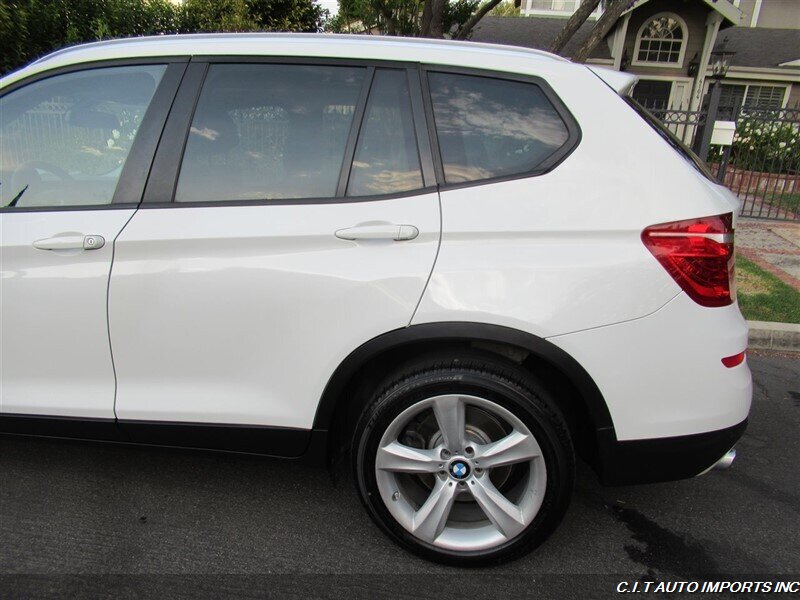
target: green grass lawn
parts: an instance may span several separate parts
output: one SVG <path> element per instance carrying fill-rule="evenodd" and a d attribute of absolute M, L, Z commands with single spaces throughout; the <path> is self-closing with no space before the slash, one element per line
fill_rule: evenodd
<path fill-rule="evenodd" d="M 800 212 L 800 194 L 786 194 L 782 195 L 776 194 L 774 197 L 768 200 L 775 206 L 779 206 L 783 209 L 795 213 Z"/>
<path fill-rule="evenodd" d="M 800 323 L 800 291 L 785 283 L 778 278 L 762 269 L 752 262 L 741 256 L 737 256 L 736 262 L 737 284 L 737 293 L 740 309 L 747 320 Z"/>

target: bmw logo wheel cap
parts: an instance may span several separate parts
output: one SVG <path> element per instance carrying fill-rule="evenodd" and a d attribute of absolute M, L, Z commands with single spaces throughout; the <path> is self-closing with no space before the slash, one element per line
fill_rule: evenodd
<path fill-rule="evenodd" d="M 465 462 L 460 460 L 456 460 L 451 463 L 449 469 L 451 476 L 456 479 L 461 480 L 465 479 L 470 473 L 470 469 L 469 465 Z"/>

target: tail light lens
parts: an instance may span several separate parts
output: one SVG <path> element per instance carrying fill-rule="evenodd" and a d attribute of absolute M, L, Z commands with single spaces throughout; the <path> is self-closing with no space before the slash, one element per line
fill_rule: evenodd
<path fill-rule="evenodd" d="M 642 240 L 648 249 L 686 293 L 701 306 L 718 307 L 732 304 L 735 299 L 734 264 L 734 233 L 732 212 L 721 215 L 666 223 L 647 227 L 642 234 Z"/>

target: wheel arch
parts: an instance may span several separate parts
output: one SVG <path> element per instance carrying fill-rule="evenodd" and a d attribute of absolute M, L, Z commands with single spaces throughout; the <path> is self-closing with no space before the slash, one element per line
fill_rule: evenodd
<path fill-rule="evenodd" d="M 543 338 L 516 329 L 490 324 L 466 322 L 442 322 L 415 325 L 385 333 L 366 342 L 351 352 L 340 364 L 330 378 L 322 394 L 315 417 L 313 426 L 315 430 L 332 431 L 335 427 L 335 419 L 342 409 L 350 404 L 351 399 L 348 393 L 367 367 L 403 351 L 407 353 L 454 344 L 497 344 L 522 350 L 528 353 L 520 363 L 529 368 L 531 363 L 554 370 L 562 381 L 572 385 L 591 423 L 593 445 L 604 440 L 615 438 L 612 418 L 602 394 L 593 379 L 581 365 L 565 351 Z M 586 458 L 600 458 L 596 456 Z"/>

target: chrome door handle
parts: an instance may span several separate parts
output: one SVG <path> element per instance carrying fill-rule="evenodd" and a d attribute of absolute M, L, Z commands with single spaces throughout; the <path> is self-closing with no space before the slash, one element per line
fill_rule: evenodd
<path fill-rule="evenodd" d="M 372 224 L 368 225 L 360 225 L 349 228 L 337 230 L 335 234 L 337 238 L 348 240 L 374 240 L 385 239 L 397 241 L 405 241 L 414 239 L 419 235 L 419 231 L 414 225 L 380 224 Z"/>
<path fill-rule="evenodd" d="M 105 243 L 105 239 L 99 235 L 90 235 L 70 234 L 68 235 L 59 235 L 49 238 L 34 241 L 33 246 L 38 249 L 51 251 L 80 249 L 85 250 L 95 250 L 103 247 Z"/>

